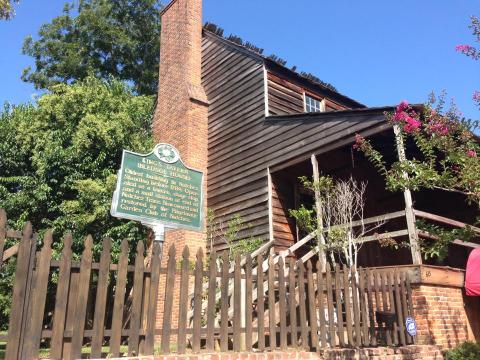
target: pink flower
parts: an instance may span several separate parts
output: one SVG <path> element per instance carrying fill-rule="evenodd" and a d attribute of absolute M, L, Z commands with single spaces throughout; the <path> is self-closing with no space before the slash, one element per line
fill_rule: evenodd
<path fill-rule="evenodd" d="M 443 136 L 448 134 L 449 132 L 449 128 L 446 124 L 440 123 L 436 123 L 432 121 L 431 121 L 428 126 L 428 129 L 433 133 Z"/>
<path fill-rule="evenodd" d="M 477 154 L 475 150 L 468 150 L 467 152 L 467 156 L 472 158 L 476 158 L 477 156 Z"/>
<path fill-rule="evenodd" d="M 474 92 L 472 97 L 474 101 L 479 102 L 480 100 L 480 91 L 474 91 Z"/>
<path fill-rule="evenodd" d="M 408 114 L 406 112 L 402 111 L 398 111 L 398 108 L 394 115 L 393 120 L 395 122 L 407 121 L 405 120 L 408 118 Z"/>
<path fill-rule="evenodd" d="M 404 131 L 408 133 L 416 132 L 420 127 L 421 126 L 421 122 L 418 120 L 414 118 L 409 116 L 406 120 L 406 124 L 404 126 Z"/>
<path fill-rule="evenodd" d="M 365 142 L 365 140 L 361 135 L 357 134 L 355 136 L 355 143 L 352 148 L 358 150 L 361 149 Z"/>
<path fill-rule="evenodd" d="M 401 103 L 397 105 L 396 112 L 399 113 L 400 113 L 408 109 L 409 105 L 407 101 L 405 100 L 404 100 L 400 102 Z"/>
<path fill-rule="evenodd" d="M 463 53 L 471 51 L 473 48 L 472 46 L 468 45 L 457 45 L 455 48 L 457 52 L 461 52 Z"/>

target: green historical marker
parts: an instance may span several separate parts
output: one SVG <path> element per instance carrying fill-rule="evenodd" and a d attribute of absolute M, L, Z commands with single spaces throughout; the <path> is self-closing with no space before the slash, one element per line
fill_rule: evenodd
<path fill-rule="evenodd" d="M 151 153 L 143 155 L 124 150 L 123 152 L 121 168 L 118 174 L 117 186 L 112 200 L 111 214 L 116 217 L 139 221 L 154 228 L 166 228 L 201 230 L 203 226 L 203 173 L 185 166 L 181 160 L 179 152 L 170 144 L 158 144 Z"/>

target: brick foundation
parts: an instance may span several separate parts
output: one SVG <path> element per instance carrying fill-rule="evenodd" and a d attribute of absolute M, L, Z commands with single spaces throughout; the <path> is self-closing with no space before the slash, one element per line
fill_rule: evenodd
<path fill-rule="evenodd" d="M 414 316 L 416 320 L 418 329 L 417 343 L 426 345 L 433 344 L 437 345 L 444 349 L 454 347 L 468 340 L 468 318 L 464 304 L 463 289 L 456 287 L 433 285 L 417 285 L 412 288 L 412 293 L 414 308 Z"/>
<path fill-rule="evenodd" d="M 434 346 L 421 346 L 417 345 L 397 348 L 377 348 L 355 349 L 335 349 L 323 351 L 319 354 L 317 353 L 293 350 L 260 353 L 254 352 L 230 353 L 207 353 L 180 355 L 152 356 L 125 358 L 122 360 L 172 360 L 176 359 L 185 360 L 265 360 L 301 359 L 322 360 L 410 360 L 418 359 L 427 360 L 442 360 L 443 356 L 439 348 Z"/>
<path fill-rule="evenodd" d="M 352 349 L 336 349 L 323 351 L 319 359 L 332 360 L 377 360 L 411 360 L 415 359 L 430 360 L 440 360 L 444 358 L 441 351 L 437 346 L 419 345 L 414 345 L 397 348 L 388 348 L 384 347 L 378 348 Z"/>

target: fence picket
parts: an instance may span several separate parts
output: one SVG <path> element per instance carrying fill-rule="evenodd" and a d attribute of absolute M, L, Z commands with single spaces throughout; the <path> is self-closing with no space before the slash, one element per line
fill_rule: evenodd
<path fill-rule="evenodd" d="M 241 297 L 242 293 L 241 284 L 241 256 L 238 252 L 235 257 L 234 270 L 234 295 L 233 299 L 234 307 L 233 330 L 233 350 L 237 352 L 241 351 Z"/>
<path fill-rule="evenodd" d="M 341 347 L 345 346 L 344 329 L 343 322 L 342 299 L 342 287 L 340 273 L 340 267 L 337 263 L 335 270 L 335 292 L 336 304 L 337 324 L 337 331 L 338 335 L 339 343 Z"/>
<path fill-rule="evenodd" d="M 189 291 L 189 269 L 190 261 L 189 259 L 190 255 L 188 246 L 185 246 L 182 253 L 181 268 L 180 291 L 179 307 L 178 334 L 177 342 L 178 344 L 178 354 L 184 354 L 186 350 L 187 328 L 188 299 Z M 210 299 L 210 290 L 209 292 L 209 301 Z M 211 268 L 215 268 L 215 266 L 211 266 Z M 212 309 L 208 309 L 209 312 Z"/>
<path fill-rule="evenodd" d="M 71 250 L 72 238 L 71 234 L 67 234 L 64 238 L 63 243 L 63 248 L 60 260 L 60 265 L 58 278 L 58 282 L 55 299 L 55 306 L 53 320 L 50 357 L 55 360 L 62 358 L 64 331 L 66 323 L 68 293 L 70 285 L 71 263 L 71 258 L 72 252 Z"/>
<path fill-rule="evenodd" d="M 125 238 L 121 244 L 121 252 L 119 260 L 116 281 L 114 303 L 111 328 L 112 334 L 109 341 L 110 349 L 110 353 L 114 357 L 118 357 L 120 352 L 121 335 L 123 320 L 124 304 L 127 279 L 128 257 L 129 245 L 128 247 L 128 242 Z"/>
<path fill-rule="evenodd" d="M 161 353 L 164 354 L 168 353 L 170 350 L 170 342 L 171 324 L 173 301 L 173 291 L 175 279 L 176 253 L 175 245 L 171 245 L 169 249 L 168 254 L 167 273 L 165 286 L 164 299 L 163 325 L 161 341 Z"/>
<path fill-rule="evenodd" d="M 287 315 L 286 302 L 285 275 L 284 274 L 285 266 L 284 262 L 283 257 L 280 257 L 278 264 L 278 272 L 279 294 L 279 305 L 280 327 L 280 348 L 283 350 L 287 348 L 287 339 L 286 318 Z"/>
<path fill-rule="evenodd" d="M 26 329 L 26 334 L 24 344 L 24 351 L 22 352 L 24 359 L 34 359 L 38 358 L 38 351 L 40 343 L 46 299 L 52 251 L 51 247 L 52 243 L 52 231 L 49 230 L 45 233 L 43 246 L 36 267 L 33 290 L 33 296 L 31 296 L 31 304 L 30 308 L 33 310 L 31 315 L 29 318 L 29 323 Z"/>
<path fill-rule="evenodd" d="M 265 333 L 264 304 L 264 283 L 263 262 L 263 258 L 260 253 L 257 258 L 257 320 L 258 342 L 258 351 L 264 351 L 265 347 Z"/>
<path fill-rule="evenodd" d="M 156 314 L 158 299 L 159 282 L 160 278 L 161 246 L 158 242 L 154 242 L 150 267 L 150 284 L 149 293 L 146 295 L 149 297 L 148 306 L 146 313 L 147 319 L 145 341 L 145 354 L 153 354 L 154 348 L 154 340 L 156 320 Z"/>
<path fill-rule="evenodd" d="M 252 268 L 252 259 L 250 254 L 247 254 L 246 260 L 245 271 L 246 292 L 245 297 L 246 320 L 245 321 L 246 328 L 245 333 L 245 341 L 246 351 L 252 351 L 252 331 L 253 315 L 251 309 L 253 309 L 252 299 L 253 299 L 252 289 L 253 285 Z"/>
<path fill-rule="evenodd" d="M 307 327 L 306 306 L 305 283 L 305 271 L 303 263 L 300 259 L 297 263 L 298 277 L 299 300 L 300 320 L 301 333 L 302 347 L 307 349 L 308 345 L 308 332 Z"/>
<path fill-rule="evenodd" d="M 27 222 L 23 229 L 22 236 L 19 246 L 13 292 L 12 306 L 11 308 L 8 331 L 8 337 L 5 358 L 8 359 L 16 359 L 21 351 L 20 346 L 22 331 L 22 325 L 24 313 L 24 303 L 27 291 L 27 284 L 29 273 L 29 269 L 32 247 L 32 226 L 30 222 Z"/>
<path fill-rule="evenodd" d="M 193 329 L 193 333 L 192 348 L 193 352 L 200 352 L 200 339 L 201 331 L 202 323 L 201 325 L 202 311 L 202 298 L 203 276 L 203 252 L 201 247 L 197 250 L 195 271 L 194 290 L 194 306 Z"/>
<path fill-rule="evenodd" d="M 346 318 L 347 337 L 347 341 L 350 346 L 354 346 L 355 344 L 353 337 L 353 330 L 352 326 L 353 322 L 352 316 L 352 312 L 351 295 L 350 290 L 352 289 L 351 285 L 353 284 L 353 278 L 351 281 L 349 278 L 350 271 L 348 269 L 344 264 L 343 266 L 342 275 L 343 282 L 342 287 L 344 299 L 344 303 Z"/>
<path fill-rule="evenodd" d="M 402 309 L 402 305 L 399 290 L 400 292 L 398 272 L 393 272 L 392 274 L 391 272 L 391 277 L 394 289 L 396 309 L 397 319 L 397 324 L 399 335 L 399 340 L 401 345 L 406 345 L 405 333 L 404 329 L 403 320 L 404 318 Z"/>
<path fill-rule="evenodd" d="M 7 218 L 6 213 L 4 209 L 0 209 L 0 268 L 2 267 L 3 263 L 4 246 L 5 246 L 6 235 L 7 229 L 6 230 L 7 224 Z"/>
<path fill-rule="evenodd" d="M 296 275 L 295 268 L 295 261 L 292 256 L 289 261 L 289 289 L 288 287 L 289 295 L 289 315 L 290 329 L 291 335 L 290 340 L 291 346 L 295 347 L 298 345 L 297 326 L 297 320 L 296 315 L 297 311 L 296 292 L 296 288 L 295 279 L 296 281 L 295 273 Z"/>
<path fill-rule="evenodd" d="M 220 316 L 221 320 L 220 327 L 220 347 L 222 352 L 228 351 L 228 312 L 229 308 L 228 299 L 229 277 L 229 256 L 228 251 L 224 251 L 222 259 L 222 266 L 221 289 L 221 312 Z"/>
<path fill-rule="evenodd" d="M 275 265 L 272 254 L 270 255 L 268 261 L 268 301 L 269 323 L 269 342 L 271 351 L 275 350 L 277 346 L 276 343 L 276 329 L 275 306 Z"/>
<path fill-rule="evenodd" d="M 214 331 L 216 311 L 215 296 L 216 298 L 217 266 L 217 259 L 216 252 L 212 251 L 210 259 L 210 267 L 208 289 L 208 295 L 207 318 L 207 332 L 206 349 L 210 351 L 214 350 Z M 187 303 L 184 305 L 185 309 L 188 305 Z M 187 291 L 188 289 L 188 282 L 187 284 Z"/>
<path fill-rule="evenodd" d="M 323 275 L 320 262 L 318 260 L 317 265 L 317 293 L 318 309 L 320 328 L 320 340 L 322 348 L 326 348 L 327 344 L 327 339 L 326 334 L 327 326 L 325 318 L 325 296 L 324 292 L 325 288 L 324 284 Z"/>
<path fill-rule="evenodd" d="M 359 278 L 357 276 L 357 271 L 352 266 L 350 273 L 351 285 L 353 304 L 353 317 L 355 332 L 355 338 L 354 336 L 355 345 L 358 347 L 362 345 L 362 335 L 360 317 L 359 291 L 357 283 L 357 278 L 359 282 Z"/>
<path fill-rule="evenodd" d="M 407 300 L 408 295 L 406 289 L 406 274 L 402 272 L 400 275 L 400 283 L 401 299 L 402 305 L 403 319 L 410 315 L 409 314 Z M 412 342 L 412 338 L 407 332 L 406 336 L 406 340 L 407 344 L 411 344 Z"/>
<path fill-rule="evenodd" d="M 77 299 L 79 288 L 79 283 L 80 275 L 78 267 L 75 271 L 72 270 L 70 274 L 70 287 L 68 295 L 67 311 L 67 315 L 65 325 L 65 331 L 73 331 L 74 327 L 75 319 L 75 314 L 77 303 Z M 64 359 L 70 359 L 72 350 L 72 337 L 63 337 L 63 348 L 62 350 Z"/>
<path fill-rule="evenodd" d="M 75 331 L 73 332 L 71 348 L 71 359 L 79 359 L 81 355 L 81 350 L 83 343 L 85 326 L 85 322 L 91 274 L 92 250 L 93 239 L 90 235 L 86 237 L 84 244 L 85 248 L 82 255 L 79 280 L 77 299 L 73 320 Z"/>
<path fill-rule="evenodd" d="M 103 241 L 103 247 L 100 260 L 100 265 L 97 284 L 97 289 L 95 305 L 93 332 L 91 347 L 91 358 L 97 358 L 101 357 L 104 333 L 105 317 L 108 283 L 109 278 L 110 258 L 111 239 L 105 238 Z"/>
<path fill-rule="evenodd" d="M 309 315 L 310 327 L 311 343 L 311 347 L 318 350 L 319 346 L 318 332 L 317 313 L 315 290 L 313 279 L 312 266 L 310 259 L 307 263 L 307 276 L 308 298 Z"/>
<path fill-rule="evenodd" d="M 362 337 L 361 343 L 365 346 L 369 346 L 370 342 L 369 335 L 369 319 L 367 313 L 367 306 L 365 288 L 367 286 L 370 286 L 365 284 L 365 278 L 366 274 L 364 270 L 360 267 L 358 272 L 359 286 L 358 290 L 359 290 L 360 309 L 361 329 Z"/>
<path fill-rule="evenodd" d="M 142 241 L 138 241 L 136 249 L 135 266 L 133 284 L 133 295 L 131 311 L 128 345 L 128 356 L 139 356 L 139 332 L 141 324 L 142 314 L 141 315 L 142 307 L 142 300 L 144 280 L 144 245 Z"/>
<path fill-rule="evenodd" d="M 372 277 L 372 270 L 367 268 L 366 273 L 367 278 L 366 282 L 367 286 L 366 285 L 367 291 L 367 301 L 368 305 L 367 306 L 369 314 L 369 328 L 370 342 L 372 346 L 377 346 L 377 341 L 375 327 L 375 316 L 373 308 L 372 288 L 374 289 L 375 283 L 374 285 L 374 280 Z M 378 302 L 377 305 L 378 307 Z"/>
<path fill-rule="evenodd" d="M 396 309 L 394 296 L 393 292 L 393 288 L 392 277 L 391 278 L 392 272 L 387 272 L 389 273 L 385 273 L 386 282 L 386 286 L 388 291 L 389 300 L 390 312 L 394 313 L 394 315 L 397 311 Z M 399 345 L 398 332 L 398 326 L 397 319 L 395 318 L 393 326 L 393 334 L 392 339 L 395 345 Z"/>
<path fill-rule="evenodd" d="M 334 312 L 332 282 L 331 267 L 329 263 L 327 263 L 326 270 L 326 279 L 327 297 L 328 319 L 329 324 L 330 342 L 331 347 L 336 347 L 337 344 L 335 331 Z"/>
<path fill-rule="evenodd" d="M 386 286 L 386 275 L 381 273 L 377 274 L 380 278 L 381 282 L 382 301 L 383 307 L 383 312 L 387 312 L 391 309 L 388 307 L 387 296 L 388 298 L 388 289 Z M 383 326 L 386 336 L 386 341 L 388 346 L 392 346 L 392 333 L 390 328 L 386 322 Z"/>

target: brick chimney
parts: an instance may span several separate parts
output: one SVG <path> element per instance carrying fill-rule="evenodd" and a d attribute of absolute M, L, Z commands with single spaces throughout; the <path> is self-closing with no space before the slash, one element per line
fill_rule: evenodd
<path fill-rule="evenodd" d="M 203 171 L 205 175 L 204 192 L 204 214 L 206 214 L 206 182 L 208 139 L 208 102 L 201 81 L 202 31 L 202 0 L 173 0 L 161 13 L 161 40 L 158 98 L 153 123 L 153 132 L 154 138 L 157 143 L 163 142 L 173 144 L 179 151 L 182 159 L 187 166 Z M 166 232 L 165 252 L 171 244 L 175 244 L 179 256 L 184 245 L 189 245 L 193 257 L 199 247 L 206 248 L 205 233 L 190 231 L 179 230 Z"/>

